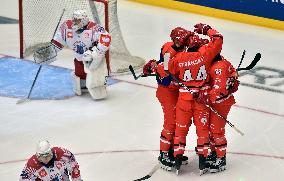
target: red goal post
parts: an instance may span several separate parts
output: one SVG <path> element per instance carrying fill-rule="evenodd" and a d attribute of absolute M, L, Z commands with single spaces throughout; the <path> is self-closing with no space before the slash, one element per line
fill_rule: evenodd
<path fill-rule="evenodd" d="M 67 19 L 70 19 L 73 12 L 78 9 L 85 9 L 87 12 L 91 20 L 101 24 L 112 35 L 112 41 L 109 52 L 106 55 L 107 66 L 109 74 L 118 74 L 128 72 L 128 66 L 131 65 L 136 69 L 140 68 L 145 64 L 145 60 L 139 57 L 130 54 L 125 44 L 121 31 L 117 15 L 117 0 L 18 0 L 19 4 L 19 22 L 20 44 L 20 57 L 23 58 L 30 56 L 37 48 L 50 41 L 58 23 L 60 15 L 65 8 L 65 11 L 61 23 Z"/>

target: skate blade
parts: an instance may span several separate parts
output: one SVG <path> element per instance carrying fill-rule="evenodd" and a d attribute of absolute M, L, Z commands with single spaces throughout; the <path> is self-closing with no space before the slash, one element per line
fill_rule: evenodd
<path fill-rule="evenodd" d="M 226 170 L 226 166 L 223 166 L 218 169 L 210 169 L 210 173 L 215 173 L 220 172 Z"/>
<path fill-rule="evenodd" d="M 206 168 L 202 170 L 200 170 L 200 176 L 206 173 L 207 171 L 208 173 L 208 169 Z"/>
<path fill-rule="evenodd" d="M 172 169 L 172 167 L 166 166 L 160 163 L 160 168 L 161 168 L 167 171 L 171 171 Z"/>

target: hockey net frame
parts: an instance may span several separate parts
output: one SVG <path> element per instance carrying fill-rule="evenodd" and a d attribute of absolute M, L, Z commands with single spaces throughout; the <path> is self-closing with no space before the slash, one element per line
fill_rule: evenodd
<path fill-rule="evenodd" d="M 125 44 L 121 31 L 119 24 L 117 13 L 117 0 L 72 0 L 72 3 L 85 3 L 90 5 L 90 12 L 92 17 L 90 19 L 104 26 L 107 31 L 111 34 L 112 38 L 112 42 L 110 48 L 105 57 L 108 71 L 108 75 L 117 75 L 126 73 L 130 73 L 128 68 L 130 64 L 136 69 L 142 68 L 145 63 L 145 60 L 141 58 L 136 56 L 132 56 L 129 52 Z M 20 45 L 20 58 L 25 58 L 33 54 L 33 53 L 38 47 L 42 46 L 48 42 L 48 40 L 29 45 L 29 38 L 32 37 L 27 26 L 33 26 L 37 27 L 36 25 L 32 24 L 34 20 L 33 18 L 39 18 L 33 14 L 31 19 L 26 13 L 28 7 L 32 9 L 29 11 L 33 11 L 32 7 L 33 8 L 39 8 L 33 4 L 29 5 L 28 3 L 34 3 L 38 5 L 38 1 L 45 1 L 46 4 L 46 0 L 18 0 L 19 6 L 19 23 Z M 55 15 L 50 12 L 50 16 L 53 16 L 59 19 L 59 15 L 62 11 Z M 72 17 L 66 15 L 61 21 L 62 22 L 67 19 Z M 49 12 L 50 7 L 46 6 L 43 10 Z M 61 0 L 62 4 L 68 0 Z M 39 13 L 44 13 L 39 10 L 38 9 Z M 49 37 L 49 41 L 50 41 L 52 37 Z M 70 0 L 67 2 L 71 2 Z"/>

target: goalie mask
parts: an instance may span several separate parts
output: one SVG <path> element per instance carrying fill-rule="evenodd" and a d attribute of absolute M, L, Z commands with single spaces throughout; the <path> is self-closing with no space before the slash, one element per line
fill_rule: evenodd
<path fill-rule="evenodd" d="M 72 22 L 73 22 L 72 27 L 73 30 L 78 31 L 85 27 L 88 24 L 89 20 L 89 19 L 85 10 L 78 10 L 73 13 Z"/>

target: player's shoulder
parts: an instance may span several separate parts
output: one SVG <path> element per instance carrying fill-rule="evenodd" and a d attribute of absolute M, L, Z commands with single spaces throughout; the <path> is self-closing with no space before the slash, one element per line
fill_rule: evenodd
<path fill-rule="evenodd" d="M 28 159 L 26 166 L 26 167 L 36 169 L 36 170 L 42 167 L 41 166 L 41 165 L 36 156 L 37 155 L 33 155 L 32 157 Z"/>
<path fill-rule="evenodd" d="M 174 43 L 172 42 L 167 42 L 163 44 L 162 47 L 163 49 L 171 47 Z"/>
<path fill-rule="evenodd" d="M 94 29 L 95 28 L 97 24 L 95 22 L 91 21 L 89 21 L 86 28 L 88 30 Z"/>
<path fill-rule="evenodd" d="M 231 64 L 228 60 L 221 55 L 222 56 L 220 56 L 216 59 L 217 56 L 216 55 L 214 62 L 213 60 L 212 66 L 214 66 L 218 67 L 219 65 L 219 67 L 230 66 Z"/>
<path fill-rule="evenodd" d="M 67 29 L 72 29 L 72 25 L 73 23 L 71 19 L 69 19 L 65 21 L 61 24 Z"/>
<path fill-rule="evenodd" d="M 99 24 L 92 21 L 89 21 L 88 26 L 87 24 L 87 29 L 92 29 L 96 31 L 97 32 L 102 33 L 106 33 L 106 31 L 104 27 Z"/>
<path fill-rule="evenodd" d="M 71 153 L 70 151 L 64 148 L 60 147 L 54 147 L 53 146 L 52 151 L 55 155 L 56 160 L 60 160 L 61 158 L 65 156 L 69 156 Z"/>

